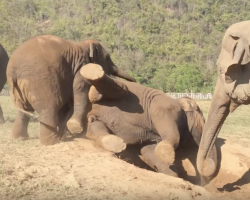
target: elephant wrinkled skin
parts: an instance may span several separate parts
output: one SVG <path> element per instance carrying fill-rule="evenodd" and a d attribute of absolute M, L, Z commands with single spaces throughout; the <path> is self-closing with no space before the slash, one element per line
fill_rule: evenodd
<path fill-rule="evenodd" d="M 13 126 L 12 133 L 12 138 L 28 138 L 27 128 L 29 121 L 29 117 L 26 113 L 31 114 L 35 111 L 39 114 L 40 128 L 40 142 L 44 145 L 51 145 L 56 143 L 61 140 L 67 121 L 67 126 L 70 131 L 74 133 L 81 133 L 86 125 L 87 121 L 86 117 L 89 104 L 88 98 L 89 84 L 84 81 L 79 72 L 80 68 L 88 63 L 97 63 L 101 64 L 105 73 L 123 78 L 132 81 L 136 80 L 115 66 L 106 50 L 96 40 L 87 40 L 80 42 L 69 41 L 52 35 L 43 35 L 31 38 L 18 47 L 13 54 L 7 67 L 7 79 L 10 89 L 10 93 L 11 97 L 19 111 Z M 65 113 L 72 114 L 69 111 L 70 109 L 73 113 L 70 119 Z"/>
<path fill-rule="evenodd" d="M 5 50 L 1 44 L 0 45 L 0 93 L 3 88 L 5 84 L 7 79 L 6 76 L 6 70 L 9 59 L 7 52 Z M 3 112 L 1 106 L 0 107 L 0 124 L 5 122 L 4 115 L 3 117 Z"/>
<path fill-rule="evenodd" d="M 241 104 L 250 104 L 250 86 L 249 82 L 250 76 L 250 55 L 249 51 L 250 39 L 250 21 L 241 21 L 243 22 L 236 23 L 230 26 L 223 37 L 221 51 L 217 63 L 217 69 L 218 77 L 207 119 L 205 124 L 197 158 L 197 167 L 200 174 L 211 179 L 215 174 L 218 164 L 215 159 L 211 158 L 216 154 L 215 142 L 221 128 L 229 113 L 234 111 Z"/>
<path fill-rule="evenodd" d="M 143 160 L 151 166 L 155 165 L 159 171 L 171 175 L 177 175 L 169 168 L 173 165 L 175 158 L 175 148 L 183 146 L 191 146 L 199 144 L 204 123 L 204 118 L 200 109 L 193 99 L 186 98 L 182 98 L 178 100 L 174 100 L 161 91 L 130 82 L 113 79 L 106 75 L 100 66 L 95 64 L 89 64 L 82 67 L 80 72 L 85 79 L 92 85 L 89 92 L 89 98 L 92 103 L 92 109 L 88 114 L 88 127 L 86 136 L 95 141 L 101 146 L 106 149 L 117 153 L 123 151 L 127 145 L 136 144 L 140 144 L 154 141 L 159 142 L 156 146 L 145 146 L 141 151 Z"/>

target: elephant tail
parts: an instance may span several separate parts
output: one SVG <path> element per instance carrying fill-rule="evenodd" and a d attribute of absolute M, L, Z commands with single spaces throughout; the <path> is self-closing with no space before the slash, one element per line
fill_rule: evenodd
<path fill-rule="evenodd" d="M 17 80 L 16 78 L 12 77 L 10 78 L 8 78 L 9 92 L 12 99 L 16 108 L 20 111 L 27 115 L 31 117 L 34 117 L 34 114 L 25 110 L 25 100 L 21 91 L 21 90 L 18 85 Z"/>

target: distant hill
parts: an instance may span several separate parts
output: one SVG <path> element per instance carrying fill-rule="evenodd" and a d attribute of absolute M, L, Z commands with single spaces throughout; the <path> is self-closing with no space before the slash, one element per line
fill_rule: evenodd
<path fill-rule="evenodd" d="M 67 39 L 80 40 L 91 38 L 99 40 L 111 54 L 112 58 L 118 66 L 124 69 L 136 78 L 140 83 L 169 92 L 212 92 L 216 77 L 216 62 L 220 49 L 221 40 L 226 29 L 233 23 L 250 19 L 250 1 L 245 0 L 177 0 L 75 0 L 0 0 L 0 28 L 1 42 L 10 55 L 21 43 L 32 36 L 44 34 L 53 34 Z"/>

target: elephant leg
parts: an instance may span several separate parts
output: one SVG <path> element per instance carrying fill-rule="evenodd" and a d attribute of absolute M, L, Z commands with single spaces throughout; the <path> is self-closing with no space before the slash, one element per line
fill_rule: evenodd
<path fill-rule="evenodd" d="M 0 107 L 0 124 L 6 123 L 5 122 L 5 118 L 4 120 L 3 112 L 1 106 Z"/>
<path fill-rule="evenodd" d="M 67 123 L 67 127 L 72 134 L 79 134 L 86 130 L 87 124 L 87 114 L 90 109 L 90 103 L 88 98 L 88 94 L 90 86 L 87 82 L 85 82 L 79 72 L 78 71 L 74 79 L 73 86 L 73 94 L 74 98 L 73 103 L 73 114 L 72 116 Z"/>
<path fill-rule="evenodd" d="M 153 145 L 148 145 L 143 147 L 141 150 L 141 154 L 140 158 L 148 165 L 153 169 L 158 172 L 162 173 L 176 177 L 178 177 L 177 173 L 172 170 L 173 168 L 173 164 L 172 166 L 168 164 L 167 164 L 159 159 L 158 158 L 155 154 L 154 152 L 157 145 L 158 144 L 151 144 Z"/>
<path fill-rule="evenodd" d="M 161 136 L 162 141 L 158 143 L 154 151 L 156 156 L 162 161 L 170 165 L 174 163 L 175 159 L 175 150 L 178 146 L 180 141 L 180 135 L 178 126 L 177 121 L 179 121 L 178 111 L 174 111 L 175 107 L 173 106 L 165 106 L 166 104 L 166 100 L 164 97 L 158 96 L 159 97 L 155 97 L 152 103 L 150 109 L 152 122 L 159 135 Z"/>
<path fill-rule="evenodd" d="M 59 142 L 61 138 L 61 137 L 57 132 L 57 127 L 52 127 L 45 124 L 41 122 L 40 123 L 40 143 L 43 145 L 47 145 L 45 146 L 51 145 L 55 145 L 53 144 L 59 143 Z"/>
<path fill-rule="evenodd" d="M 175 150 L 178 146 L 180 139 L 180 137 L 179 132 L 177 127 L 175 127 L 175 122 L 172 120 L 167 121 L 163 120 L 162 123 L 157 125 L 156 128 L 162 139 L 162 141 L 157 144 L 154 152 L 157 157 L 162 161 L 170 165 L 171 165 L 174 163 L 175 159 Z M 171 126 L 172 123 L 172 128 Z"/>
<path fill-rule="evenodd" d="M 50 108 L 43 112 L 39 113 L 40 115 L 40 143 L 43 145 L 52 145 L 57 143 L 61 140 L 62 136 L 59 132 L 58 129 L 58 112 L 56 109 Z"/>
<path fill-rule="evenodd" d="M 67 126 L 67 124 L 66 126 L 68 119 L 69 121 L 70 116 L 72 116 L 73 108 L 74 107 L 70 105 L 74 103 L 70 101 L 71 102 L 65 105 L 59 110 L 58 115 L 58 134 L 63 137 L 66 132 L 68 131 Z"/>
<path fill-rule="evenodd" d="M 89 98 L 92 103 L 102 100 L 113 99 L 120 99 L 126 96 L 128 92 L 128 89 L 126 85 L 121 81 L 117 79 L 113 79 L 105 74 L 101 66 L 96 64 L 91 63 L 86 65 L 85 65 L 81 68 L 80 72 L 84 79 L 86 79 L 92 86 L 90 89 L 89 94 Z"/>
<path fill-rule="evenodd" d="M 115 135 L 109 133 L 109 131 L 102 121 L 95 120 L 94 121 L 92 117 L 89 117 L 88 120 L 89 120 L 88 127 L 86 135 L 89 138 L 93 140 L 100 146 L 107 150 L 117 153 L 119 153 L 124 150 L 126 149 L 126 145 L 123 140 L 123 139 Z"/>
<path fill-rule="evenodd" d="M 19 110 L 16 116 L 15 122 L 13 124 L 12 128 L 11 139 L 19 139 L 17 138 L 24 139 L 28 139 L 29 137 L 27 129 L 28 129 L 28 126 L 30 119 L 31 118 L 22 112 L 20 111 Z"/>

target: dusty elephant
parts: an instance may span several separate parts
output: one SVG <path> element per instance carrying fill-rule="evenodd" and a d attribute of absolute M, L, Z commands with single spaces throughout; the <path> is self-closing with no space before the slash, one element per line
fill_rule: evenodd
<path fill-rule="evenodd" d="M 221 128 L 229 113 L 234 111 L 241 104 L 250 104 L 250 86 L 249 82 L 250 76 L 250 55 L 249 51 L 250 39 L 250 21 L 244 21 L 232 25 L 228 28 L 223 38 L 221 50 L 217 63 L 217 69 L 218 77 L 207 119 L 205 124 L 197 158 L 197 165 L 199 173 L 203 176 L 209 178 L 214 176 L 216 169 L 218 165 L 217 160 L 213 158 L 216 157 L 215 142 Z"/>
<path fill-rule="evenodd" d="M 0 45 L 0 93 L 3 88 L 5 84 L 7 79 L 6 76 L 6 70 L 9 59 L 7 52 L 5 50 L 1 44 Z M 3 112 L 1 106 L 0 107 L 0 124 L 5 122 L 4 115 L 3 117 Z"/>
<path fill-rule="evenodd" d="M 68 118 L 67 126 L 70 131 L 74 133 L 80 133 L 84 127 L 84 122 L 88 123 L 86 117 L 87 113 L 89 84 L 84 81 L 79 72 L 80 67 L 88 63 L 97 63 L 101 64 L 105 73 L 123 78 L 132 81 L 136 80 L 115 66 L 106 50 L 96 40 L 87 40 L 80 42 L 69 41 L 52 35 L 35 36 L 28 40 L 18 47 L 13 54 L 7 67 L 7 79 L 10 89 L 10 95 L 16 106 L 20 110 L 17 115 L 13 126 L 11 138 L 15 139 L 20 137 L 23 138 L 28 138 L 27 128 L 30 117 L 26 114 L 31 114 L 35 111 L 39 114 L 40 128 L 40 142 L 44 145 L 51 145 L 57 143 L 62 136 Z M 73 114 L 70 119 L 65 113 L 69 113 L 68 110 L 73 110 Z"/>
<path fill-rule="evenodd" d="M 154 154 L 150 153 L 153 146 L 144 147 L 141 152 L 144 161 L 150 165 L 153 163 L 160 169 L 157 170 L 169 174 L 174 175 L 170 168 L 175 160 L 175 148 L 182 146 L 190 146 L 199 144 L 204 123 L 204 118 L 200 109 L 193 99 L 183 98 L 176 101 L 161 91 L 130 82 L 113 79 L 106 75 L 100 66 L 95 64 L 89 64 L 82 67 L 80 71 L 81 75 L 92 85 L 89 92 L 89 98 L 92 103 L 92 109 L 88 114 L 88 127 L 86 136 L 95 141 L 101 146 L 106 149 L 117 153 L 123 151 L 126 147 L 126 145 L 146 143 L 152 141 L 160 142 L 155 147 Z"/>

